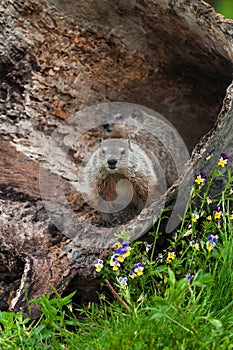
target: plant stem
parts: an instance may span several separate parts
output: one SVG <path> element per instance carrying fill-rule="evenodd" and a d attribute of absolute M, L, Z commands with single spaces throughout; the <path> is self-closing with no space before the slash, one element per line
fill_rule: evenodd
<path fill-rule="evenodd" d="M 107 279 L 105 279 L 105 282 L 107 286 L 115 297 L 126 307 L 126 309 L 130 311 L 131 310 L 130 307 L 121 297 L 115 290 Z"/>

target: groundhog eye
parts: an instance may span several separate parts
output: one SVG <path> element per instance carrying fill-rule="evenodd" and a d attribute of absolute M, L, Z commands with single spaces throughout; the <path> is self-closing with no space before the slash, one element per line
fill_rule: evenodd
<path fill-rule="evenodd" d="M 102 150 L 102 154 L 105 154 L 106 152 L 106 148 L 103 147 Z"/>
<path fill-rule="evenodd" d="M 122 155 L 125 154 L 125 150 L 126 149 L 122 148 L 121 147 L 120 152 Z"/>

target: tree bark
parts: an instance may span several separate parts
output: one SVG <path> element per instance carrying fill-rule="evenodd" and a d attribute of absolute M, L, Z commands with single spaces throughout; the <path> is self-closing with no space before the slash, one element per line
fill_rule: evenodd
<path fill-rule="evenodd" d="M 118 229 L 110 228 L 83 229 L 88 211 L 72 183 L 74 174 L 71 168 L 53 169 L 43 168 L 46 145 L 58 126 L 81 110 L 98 103 L 120 101 L 134 103 L 156 110 L 168 119 L 178 131 L 192 155 L 182 175 L 167 191 L 166 200 L 173 207 L 178 189 L 184 192 L 186 181 L 192 171 L 207 170 L 212 166 L 212 161 L 205 163 L 207 153 L 221 150 L 233 157 L 232 136 L 233 111 L 232 106 L 233 88 L 231 84 L 233 63 L 233 22 L 215 13 L 213 9 L 203 1 L 193 0 L 165 1 L 161 0 L 107 1 L 70 1 L 50 0 L 38 2 L 34 0 L 5 0 L 0 5 L 1 30 L 0 63 L 1 80 L 0 95 L 1 124 L 0 129 L 0 199 L 1 203 L 0 220 L 0 297 L 2 309 L 28 311 L 25 293 L 29 299 L 51 291 L 51 284 L 61 293 L 73 289 L 77 289 L 77 303 L 93 300 L 98 284 L 93 266 L 95 259 L 106 256 Z M 77 224 L 72 233 L 68 232 L 65 225 L 61 230 L 55 226 L 42 200 L 40 178 L 42 170 L 44 178 L 54 183 L 58 181 L 82 225 Z M 133 239 L 140 237 L 151 228 L 152 220 L 159 216 L 162 200 L 151 205 L 139 216 L 125 225 L 126 229 L 133 232 Z M 106 121 L 103 126 L 81 138 L 80 147 L 72 146 L 70 156 L 78 165 L 82 160 L 84 150 L 93 150 L 98 138 L 106 136 L 109 132 Z M 101 244 L 80 244 L 81 237 L 100 242 L 103 234 L 107 236 L 108 246 L 101 250 Z M 64 145 L 70 147 L 69 132 L 67 137 L 62 133 L 61 138 Z M 56 198 L 61 190 L 59 186 L 52 195 Z M 39 315 L 35 307 L 31 311 L 33 316 Z M 120 130 L 114 130 L 113 136 L 119 137 Z"/>

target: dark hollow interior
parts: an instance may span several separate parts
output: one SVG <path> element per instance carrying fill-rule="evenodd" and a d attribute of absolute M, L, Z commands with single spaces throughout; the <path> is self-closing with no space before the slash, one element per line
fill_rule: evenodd
<path fill-rule="evenodd" d="M 91 69 L 92 82 L 90 88 L 98 91 L 95 102 L 117 101 L 136 103 L 150 108 L 159 112 L 173 124 L 182 137 L 191 152 L 202 136 L 211 130 L 218 116 L 226 90 L 232 79 L 232 60 L 222 48 L 222 44 L 214 31 L 209 30 L 204 17 L 207 5 L 209 22 L 217 31 L 217 22 L 216 15 L 207 4 L 199 1 L 199 9 L 195 1 L 188 1 L 181 9 L 172 2 L 167 5 L 162 1 L 144 1 L 126 2 L 122 0 L 117 2 L 100 0 L 94 7 L 89 1 L 71 1 L 50 0 L 51 4 L 82 28 L 81 35 L 84 39 L 94 41 L 96 50 L 89 51 L 85 58 Z M 83 101 L 83 105 L 92 105 L 94 101 L 92 99 Z M 202 14 L 203 20 L 198 19 Z"/>

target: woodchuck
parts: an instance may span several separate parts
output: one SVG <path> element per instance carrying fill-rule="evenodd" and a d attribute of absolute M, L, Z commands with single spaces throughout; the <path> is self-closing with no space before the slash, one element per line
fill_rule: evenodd
<path fill-rule="evenodd" d="M 85 200 L 101 214 L 100 219 L 96 224 L 107 226 L 115 226 L 126 222 L 139 214 L 143 208 L 158 196 L 158 178 L 155 172 L 153 163 L 143 149 L 135 143 L 127 139 L 119 139 L 111 138 L 102 141 L 99 148 L 95 151 L 87 162 L 83 170 L 82 178 L 81 189 L 85 194 Z"/>

